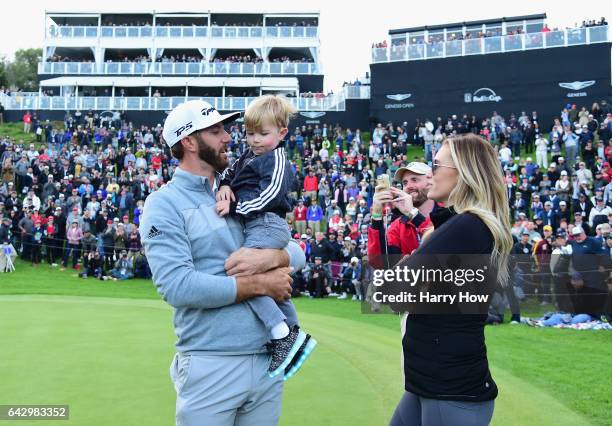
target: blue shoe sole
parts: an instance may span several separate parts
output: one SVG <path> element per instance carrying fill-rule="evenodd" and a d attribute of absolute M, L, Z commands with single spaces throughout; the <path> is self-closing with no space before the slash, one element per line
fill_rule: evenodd
<path fill-rule="evenodd" d="M 310 355 L 315 348 L 317 344 L 317 340 L 310 338 L 299 359 L 295 364 L 284 377 L 284 381 L 286 381 L 290 378 L 300 369 L 302 365 L 305 361 Z"/>
<path fill-rule="evenodd" d="M 304 332 L 300 330 L 298 336 L 291 349 L 287 357 L 280 366 L 271 372 L 268 373 L 269 377 L 273 378 L 281 373 L 285 370 L 292 360 L 304 342 L 307 336 Z"/>

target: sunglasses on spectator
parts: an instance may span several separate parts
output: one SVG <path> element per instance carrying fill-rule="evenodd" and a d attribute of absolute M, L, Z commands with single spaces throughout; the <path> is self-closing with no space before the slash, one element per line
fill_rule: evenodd
<path fill-rule="evenodd" d="M 437 169 L 443 167 L 455 169 L 457 169 L 458 168 L 452 165 L 446 165 L 438 163 L 434 161 L 432 165 L 432 174 L 435 174 Z"/>

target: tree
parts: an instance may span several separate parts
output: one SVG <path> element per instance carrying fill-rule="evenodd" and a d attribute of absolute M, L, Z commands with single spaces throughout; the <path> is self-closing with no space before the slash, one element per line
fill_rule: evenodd
<path fill-rule="evenodd" d="M 33 92 L 38 91 L 38 85 L 37 74 L 38 64 L 41 60 L 42 56 L 42 49 L 21 49 L 16 52 L 14 61 L 8 63 L 6 67 L 6 78 L 8 86 L 28 92 Z"/>
<path fill-rule="evenodd" d="M 0 87 L 5 87 L 5 89 L 8 85 L 7 76 L 6 72 L 7 64 L 5 57 L 1 56 L 3 57 L 0 57 Z"/>

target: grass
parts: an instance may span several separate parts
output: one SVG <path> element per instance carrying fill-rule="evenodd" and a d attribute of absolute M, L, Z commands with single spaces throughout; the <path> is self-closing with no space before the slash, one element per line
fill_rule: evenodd
<path fill-rule="evenodd" d="M 174 340 L 170 307 L 161 301 L 150 281 L 136 280 L 121 282 L 78 279 L 73 271 L 60 272 L 45 265 L 35 268 L 18 260 L 16 273 L 0 275 L 0 339 L 1 343 L 0 384 L 1 404 L 70 404 L 70 424 L 79 425 L 165 425 L 173 423 L 175 395 L 168 374 Z M 399 322 L 395 315 L 362 315 L 359 304 L 349 301 L 296 298 L 295 302 L 303 327 L 319 339 L 319 346 L 301 372 L 286 384 L 280 425 L 386 425 L 402 392 Z M 607 425 L 612 405 L 609 389 L 609 359 L 612 336 L 609 332 L 562 330 L 503 325 L 486 329 L 488 353 L 493 375 L 500 389 L 493 425 Z M 527 314 L 537 314 L 535 306 L 527 306 Z M 36 421 L 42 425 L 54 422 Z M 18 425 L 24 422 L 5 422 Z"/>
<path fill-rule="evenodd" d="M 133 424 L 164 425 L 173 423 L 175 396 L 167 373 L 175 339 L 172 328 L 171 309 L 161 301 L 150 281 L 108 282 L 78 279 L 72 272 L 62 272 L 43 265 L 37 269 L 18 261 L 18 273 L 0 275 L 0 396 L 0 403 L 35 404 L 47 403 L 70 404 L 72 418 L 67 424 L 82 425 Z M 301 373 L 286 384 L 281 425 L 323 424 L 338 425 L 386 425 L 402 392 L 398 318 L 392 315 L 363 315 L 355 302 L 298 298 L 295 302 L 303 326 L 317 338 L 320 345 Z M 612 398 L 609 391 L 611 334 L 598 332 L 503 326 L 486 328 L 488 353 L 493 375 L 500 389 L 493 425 L 608 425 L 612 411 Z M 0 126 L 0 134 L 28 142 L 36 136 L 23 134 L 21 123 Z M 409 146 L 408 161 L 424 157 L 421 147 Z M 528 304 L 522 308 L 525 315 L 538 316 L 543 308 Z M 39 420 L 37 424 L 56 424 Z"/>
<path fill-rule="evenodd" d="M 40 146 L 46 147 L 46 144 L 39 143 L 41 144 L 36 143 L 36 135 L 33 131 L 29 133 L 23 133 L 23 123 L 19 122 L 20 123 L 5 123 L 0 126 L 0 136 L 4 137 L 8 136 L 16 141 L 23 140 L 25 144 L 31 142 L 36 144 L 37 148 Z M 63 128 L 63 122 L 52 122 L 55 128 Z"/>

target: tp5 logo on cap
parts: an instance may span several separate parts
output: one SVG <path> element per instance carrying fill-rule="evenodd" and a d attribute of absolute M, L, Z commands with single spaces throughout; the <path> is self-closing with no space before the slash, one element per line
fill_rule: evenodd
<path fill-rule="evenodd" d="M 191 129 L 193 126 L 192 122 L 189 122 L 184 125 L 178 128 L 175 132 L 175 133 L 177 137 L 182 133 L 187 130 Z"/>

